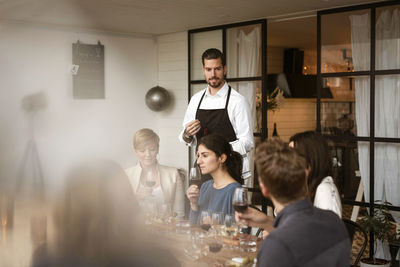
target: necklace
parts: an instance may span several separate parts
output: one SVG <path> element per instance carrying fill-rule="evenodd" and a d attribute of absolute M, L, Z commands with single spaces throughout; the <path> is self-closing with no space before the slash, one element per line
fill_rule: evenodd
<path fill-rule="evenodd" d="M 213 185 L 215 189 L 219 189 L 223 188 L 232 182 L 225 183 L 221 185 L 217 185 L 214 181 Z"/>

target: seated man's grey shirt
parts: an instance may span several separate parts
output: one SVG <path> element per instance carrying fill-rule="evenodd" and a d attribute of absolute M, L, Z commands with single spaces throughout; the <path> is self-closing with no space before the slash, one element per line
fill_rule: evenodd
<path fill-rule="evenodd" d="M 339 267 L 350 266 L 350 261 L 351 245 L 345 225 L 339 217 L 331 211 L 323 210 L 314 207 L 310 201 L 307 199 L 290 204 L 283 209 L 274 220 L 274 229 L 263 242 L 258 254 L 258 266 L 263 267 L 303 266 L 306 267 Z"/>

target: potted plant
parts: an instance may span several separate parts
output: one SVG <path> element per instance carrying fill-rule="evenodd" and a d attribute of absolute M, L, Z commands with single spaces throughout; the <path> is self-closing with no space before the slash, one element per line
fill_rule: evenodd
<path fill-rule="evenodd" d="M 397 254 L 400 248 L 400 229 L 398 229 L 397 233 L 394 233 L 389 240 L 389 245 L 391 258 L 392 266 L 400 266 L 395 264 L 397 263 L 396 258 Z"/>
<path fill-rule="evenodd" d="M 365 217 L 361 218 L 359 222 L 366 232 L 373 233 L 374 237 L 374 242 L 376 245 L 377 241 L 389 244 L 389 242 L 393 240 L 393 236 L 397 234 L 393 234 L 392 227 L 393 229 L 392 222 L 393 220 L 388 208 L 392 203 L 377 200 L 376 203 L 379 204 L 374 210 L 374 212 L 366 215 Z M 390 261 L 384 259 L 380 259 L 375 257 L 377 246 L 375 245 L 375 250 L 372 258 L 367 258 L 361 259 L 360 266 L 362 267 L 379 266 L 390 267 Z"/>

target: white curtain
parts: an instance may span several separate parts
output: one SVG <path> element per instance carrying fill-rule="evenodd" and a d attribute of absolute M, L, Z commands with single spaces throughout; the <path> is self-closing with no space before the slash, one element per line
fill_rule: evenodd
<path fill-rule="evenodd" d="M 370 53 L 370 26 L 369 14 L 365 14 L 363 15 L 354 15 L 350 16 L 351 30 L 352 53 L 354 69 L 356 71 L 369 69 L 370 61 L 369 55 Z M 370 114 L 369 112 L 370 108 L 370 82 L 369 77 L 355 77 L 355 97 L 357 132 L 358 136 L 370 136 L 370 122 L 369 118 Z M 359 142 L 358 147 L 359 162 L 360 170 L 364 191 L 365 200 L 369 202 L 369 144 L 365 142 Z"/>
<path fill-rule="evenodd" d="M 238 43 L 238 60 L 239 58 L 238 67 L 238 77 L 246 77 L 257 76 L 258 70 L 260 63 L 260 31 L 259 27 L 255 27 L 251 32 L 247 34 L 242 30 L 240 30 L 237 41 Z M 256 116 L 255 98 L 256 88 L 256 82 L 241 82 L 238 87 L 238 91 L 248 100 L 253 117 L 254 121 L 253 125 L 256 126 L 257 125 Z"/>
<path fill-rule="evenodd" d="M 360 169 L 364 190 L 365 199 L 369 202 L 369 149 L 375 149 L 375 181 L 374 185 L 375 193 L 375 200 L 386 200 L 396 206 L 400 206 L 400 145 L 394 144 L 376 143 L 375 148 L 369 148 L 367 142 L 358 144 Z M 400 75 L 387 75 L 385 76 L 376 76 L 375 83 L 375 136 L 400 138 Z M 376 70 L 393 69 L 400 69 L 400 22 L 399 9 L 383 11 L 377 20 L 376 27 Z M 353 60 L 355 70 L 363 70 L 369 63 L 369 37 L 370 21 L 369 14 L 350 16 Z M 356 78 L 355 84 L 357 132 L 359 136 L 369 136 L 369 78 Z M 387 249 L 383 250 L 381 246 L 378 246 L 378 256 L 390 259 Z M 400 223 L 400 212 L 391 212 L 397 223 Z"/>
<path fill-rule="evenodd" d="M 388 76 L 376 76 L 376 92 L 375 96 L 376 100 L 375 122 L 376 136 L 381 137 L 389 137 L 400 138 L 400 75 L 390 75 Z M 400 9 L 388 10 L 383 11 L 377 21 L 376 28 L 376 70 L 393 69 L 400 69 Z M 399 166 L 400 160 L 400 145 L 388 144 L 381 143 L 376 145 L 376 156 L 380 163 L 375 167 L 377 170 L 377 176 L 384 181 L 383 189 L 387 200 L 396 206 L 400 206 L 400 170 Z M 400 212 L 391 212 L 397 223 L 400 223 Z"/>
<path fill-rule="evenodd" d="M 238 77 L 248 77 L 257 76 L 260 64 L 261 55 L 260 54 L 261 39 L 259 27 L 255 27 L 252 31 L 247 34 L 242 30 L 239 31 L 237 42 L 238 46 Z M 252 114 L 253 120 L 253 124 L 256 128 L 257 123 L 256 108 L 256 82 L 242 82 L 238 84 L 238 91 L 248 100 Z M 253 154 L 252 152 L 247 154 L 250 162 L 251 173 L 254 173 Z M 253 186 L 253 179 L 245 179 L 245 185 L 251 187 Z"/>

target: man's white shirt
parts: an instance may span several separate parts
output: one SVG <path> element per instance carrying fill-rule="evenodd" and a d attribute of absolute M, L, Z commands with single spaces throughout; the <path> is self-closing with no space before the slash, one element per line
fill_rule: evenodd
<path fill-rule="evenodd" d="M 254 147 L 253 124 L 253 119 L 252 119 L 249 105 L 245 97 L 240 94 L 231 87 L 231 92 L 227 110 L 230 121 L 237 137 L 237 141 L 231 142 L 233 149 L 243 155 Z M 209 92 L 208 87 L 193 95 L 190 101 L 182 123 L 183 129 L 179 135 L 179 140 L 184 143 L 191 146 L 196 145 L 196 138 L 194 137 L 191 143 L 186 143 L 182 137 L 186 124 L 196 119 L 196 113 L 201 98 L 205 90 L 206 92 L 199 109 L 224 109 L 226 104 L 226 99 L 229 87 L 226 81 L 222 88 L 213 96 Z"/>

